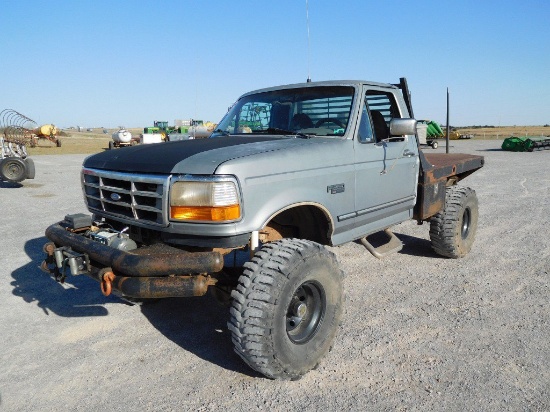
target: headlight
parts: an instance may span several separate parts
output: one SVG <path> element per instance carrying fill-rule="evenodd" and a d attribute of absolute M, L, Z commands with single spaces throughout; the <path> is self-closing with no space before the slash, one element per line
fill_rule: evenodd
<path fill-rule="evenodd" d="M 170 201 L 170 218 L 174 220 L 197 221 L 213 221 L 218 222 L 238 220 L 241 216 L 241 212 L 239 198 L 236 184 L 232 181 L 177 181 L 171 186 Z"/>

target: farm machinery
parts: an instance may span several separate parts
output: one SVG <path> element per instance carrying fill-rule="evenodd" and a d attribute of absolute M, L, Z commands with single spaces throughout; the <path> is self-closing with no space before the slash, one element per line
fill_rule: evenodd
<path fill-rule="evenodd" d="M 169 126 L 167 121 L 154 121 L 153 126 L 145 127 L 143 131 L 144 138 L 144 142 L 151 140 L 158 141 L 158 136 L 153 137 L 144 135 L 160 135 L 160 140 L 163 141 L 167 140 L 168 134 L 178 131 L 175 126 Z"/>
<path fill-rule="evenodd" d="M 169 141 L 184 140 L 208 137 L 214 129 L 214 124 L 210 122 L 205 123 L 201 120 L 189 119 L 191 120 L 176 121 L 176 123 L 180 122 L 180 125 L 173 126 L 169 126 L 167 121 L 153 121 L 154 126 L 145 128 L 141 139 L 142 143 L 156 143 L 162 141 Z"/>
<path fill-rule="evenodd" d="M 524 136 L 522 137 L 512 136 L 505 139 L 502 144 L 502 149 L 504 150 L 518 152 L 531 152 L 538 149 L 542 150 L 545 149 L 550 149 L 550 136 Z"/>
<path fill-rule="evenodd" d="M 44 139 L 54 143 L 57 147 L 61 147 L 61 140 L 57 137 L 58 131 L 55 125 L 51 124 L 46 124 L 41 126 L 34 129 L 34 133 L 30 140 L 30 146 L 33 147 L 37 146 L 39 139 Z"/>
<path fill-rule="evenodd" d="M 139 143 L 139 138 L 133 137 L 129 131 L 122 127 L 120 127 L 117 131 L 112 134 L 112 141 L 109 142 L 109 149 L 111 150 L 117 148 L 128 146 L 133 146 Z"/>
<path fill-rule="evenodd" d="M 216 125 L 208 121 L 204 122 L 201 120 L 190 119 L 181 121 L 181 126 L 177 127 L 175 131 L 167 135 L 167 140 L 171 141 L 182 140 L 197 139 L 209 137 L 212 133 Z"/>
<path fill-rule="evenodd" d="M 438 143 L 436 139 L 444 139 L 446 136 L 446 134 L 439 124 L 434 121 L 428 120 L 418 120 L 418 131 L 421 132 L 422 136 L 419 136 L 420 144 L 425 144 L 430 146 L 435 149 L 438 147 Z M 470 134 L 461 134 L 457 131 L 450 131 L 449 136 L 450 140 L 466 139 L 470 139 L 474 136 Z M 422 139 L 423 135 L 426 138 Z"/>
<path fill-rule="evenodd" d="M 34 135 L 33 127 L 36 123 L 27 117 L 11 109 L 7 109 L 0 112 L 0 180 L 17 183 L 27 179 L 34 179 L 35 173 L 35 168 L 33 160 L 29 158 L 26 148 L 26 144 L 32 141 Z"/>
<path fill-rule="evenodd" d="M 159 143 L 164 141 L 168 141 L 168 135 L 171 133 L 179 133 L 179 129 L 174 126 L 169 126 L 167 121 L 154 121 L 152 126 L 144 127 L 143 132 L 140 139 L 141 143 L 145 144 L 154 143 Z"/>

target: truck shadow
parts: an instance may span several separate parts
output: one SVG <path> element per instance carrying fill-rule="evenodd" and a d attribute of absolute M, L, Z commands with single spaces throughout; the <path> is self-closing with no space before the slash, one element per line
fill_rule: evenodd
<path fill-rule="evenodd" d="M 442 257 L 434 252 L 431 245 L 431 241 L 424 239 L 400 233 L 394 232 L 397 237 L 403 242 L 403 248 L 397 253 L 413 256 L 442 259 Z M 376 233 L 368 237 L 369 242 L 375 247 L 378 247 L 387 242 L 387 237 L 381 233 Z M 360 240 L 357 240 L 353 243 L 363 246 Z"/>
<path fill-rule="evenodd" d="M 173 298 L 144 304 L 139 308 L 147 320 L 168 339 L 172 341 L 185 350 L 220 367 L 250 376 L 262 377 L 246 365 L 232 350 L 231 335 L 226 326 L 229 316 L 229 309 L 221 306 L 212 296 L 179 299 Z M 48 274 L 42 271 L 39 266 L 44 258 L 43 246 L 48 240 L 45 236 L 27 241 L 23 249 L 31 261 L 11 273 L 13 279 L 10 284 L 13 289 L 13 294 L 22 298 L 25 302 L 36 305 L 47 317 L 52 313 L 62 317 L 88 317 L 105 316 L 109 314 L 104 303 L 114 303 L 128 305 L 128 303 L 113 295 L 106 297 L 101 294 L 98 283 L 84 275 L 68 277 L 63 285 L 57 282 Z"/>
<path fill-rule="evenodd" d="M 22 298 L 25 302 L 34 303 L 48 316 L 50 312 L 63 317 L 74 317 L 107 316 L 108 310 L 103 306 L 105 302 L 119 300 L 113 297 L 105 298 L 99 291 L 98 285 L 92 280 L 85 276 L 81 276 L 68 278 L 64 285 L 57 282 L 50 276 L 41 270 L 39 266 L 45 255 L 42 249 L 43 245 L 49 240 L 45 237 L 28 240 L 23 247 L 31 261 L 11 273 L 13 280 L 10 284 L 13 288 L 13 294 Z"/>
<path fill-rule="evenodd" d="M 396 236 L 404 243 L 403 249 L 398 253 L 414 256 L 430 258 L 444 259 L 443 257 L 434 252 L 431 245 L 431 241 L 429 240 L 407 235 L 399 233 L 396 233 Z"/>
<path fill-rule="evenodd" d="M 214 298 L 208 294 L 202 297 L 163 299 L 154 303 L 141 305 L 142 312 L 152 325 L 167 338 L 185 350 L 194 354 L 202 359 L 225 369 L 253 377 L 263 377 L 251 369 L 234 353 L 231 338 L 231 334 L 227 328 L 227 322 L 229 318 L 229 309 L 220 305 Z"/>
<path fill-rule="evenodd" d="M 434 252 L 431 245 L 431 241 L 426 239 L 416 237 L 396 232 L 395 235 L 402 241 L 403 245 L 403 249 L 397 253 L 413 256 L 442 259 L 442 257 Z"/>

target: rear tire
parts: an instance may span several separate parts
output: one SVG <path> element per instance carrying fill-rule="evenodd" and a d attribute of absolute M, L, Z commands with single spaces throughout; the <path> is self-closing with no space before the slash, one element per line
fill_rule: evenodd
<path fill-rule="evenodd" d="M 437 149 L 438 147 L 438 143 L 434 141 L 434 142 L 431 143 L 432 149 Z"/>
<path fill-rule="evenodd" d="M 228 326 L 231 332 L 235 351 L 250 367 L 272 379 L 296 380 L 318 365 L 321 359 L 330 349 L 338 328 L 342 312 L 343 289 L 342 284 L 343 272 L 339 269 L 335 256 L 321 245 L 310 241 L 295 239 L 283 239 L 264 245 L 251 261 L 244 265 L 245 270 L 239 279 L 239 285 L 232 292 L 231 318 Z"/>
<path fill-rule="evenodd" d="M 475 234 L 477 229 L 478 215 L 478 201 L 474 190 L 466 187 L 452 186 L 446 189 L 446 196 L 444 209 L 430 219 L 430 237 L 433 249 L 438 254 L 446 257 L 455 258 L 463 257 L 470 251 L 475 238 Z"/>
<path fill-rule="evenodd" d="M 16 157 L 9 157 L 2 160 L 0 164 L 0 175 L 4 180 L 17 183 L 23 181 L 27 175 L 27 169 L 25 161 L 20 158 Z"/>

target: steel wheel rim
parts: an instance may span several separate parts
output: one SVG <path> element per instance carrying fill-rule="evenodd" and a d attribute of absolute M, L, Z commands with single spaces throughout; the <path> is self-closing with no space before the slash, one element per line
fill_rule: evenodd
<path fill-rule="evenodd" d="M 462 219 L 461 235 L 462 239 L 466 239 L 468 236 L 470 230 L 471 220 L 471 212 L 469 208 L 465 208 Z"/>
<path fill-rule="evenodd" d="M 4 169 L 6 177 L 12 179 L 15 177 L 19 176 L 22 171 L 23 171 L 23 167 L 18 163 L 10 162 Z"/>
<path fill-rule="evenodd" d="M 305 282 L 296 289 L 288 306 L 286 313 L 286 327 L 287 335 L 291 341 L 296 344 L 303 344 L 309 341 L 315 334 L 320 326 L 326 310 L 326 299 L 324 290 L 320 284 L 316 282 Z"/>

